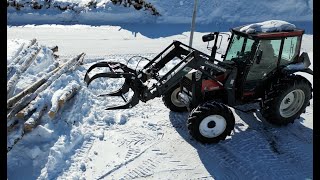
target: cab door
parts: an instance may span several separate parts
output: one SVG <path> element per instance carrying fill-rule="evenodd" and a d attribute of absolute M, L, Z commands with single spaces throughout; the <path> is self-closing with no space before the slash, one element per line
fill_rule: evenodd
<path fill-rule="evenodd" d="M 270 72 L 276 69 L 279 61 L 279 56 L 281 52 L 280 53 L 281 40 L 260 40 L 260 41 L 257 47 L 256 53 L 253 60 L 253 63 L 249 69 L 249 70 L 244 83 L 242 97 L 245 99 L 250 99 L 256 97 L 254 96 L 259 96 L 259 94 L 255 94 L 258 90 L 259 85 L 265 78 Z M 259 51 L 262 53 L 260 62 L 257 61 L 257 57 Z"/>
<path fill-rule="evenodd" d="M 254 61 L 248 73 L 246 80 L 249 81 L 258 81 L 264 79 L 272 70 L 276 69 L 279 60 L 281 40 L 261 40 L 259 43 L 256 53 Z M 260 62 L 257 61 L 257 54 L 260 50 L 262 53 Z"/>

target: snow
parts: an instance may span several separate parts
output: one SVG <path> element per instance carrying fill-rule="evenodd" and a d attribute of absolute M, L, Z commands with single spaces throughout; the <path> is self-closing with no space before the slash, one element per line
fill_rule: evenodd
<path fill-rule="evenodd" d="M 87 0 L 56 0 L 55 3 L 77 5 L 79 13 L 68 11 L 61 12 L 55 9 L 43 9 L 35 11 L 29 8 L 24 8 L 19 11 L 7 7 L 7 64 L 8 68 L 21 49 L 29 44 L 31 39 L 36 38 L 41 49 L 38 56 L 28 69 L 21 76 L 13 94 L 21 92 L 24 88 L 40 79 L 58 66 L 82 52 L 86 53 L 83 64 L 74 69 L 63 74 L 45 90 L 40 92 L 41 98 L 35 105 L 39 106 L 48 105 L 48 111 L 52 106 L 51 100 L 56 99 L 69 84 L 79 84 L 80 88 L 76 95 L 61 108 L 56 116 L 50 118 L 46 111 L 39 124 L 30 132 L 25 134 L 7 155 L 7 179 L 132 179 L 259 179 L 264 176 L 270 179 L 312 179 L 313 171 L 313 99 L 299 119 L 285 127 L 276 127 L 266 122 L 259 111 L 251 113 L 245 113 L 232 108 L 236 122 L 235 128 L 231 136 L 218 144 L 204 145 L 192 139 L 186 126 L 187 113 L 175 113 L 167 109 L 159 97 L 145 103 L 141 102 L 131 109 L 106 111 L 107 106 L 124 104 L 122 98 L 112 97 L 97 97 L 98 94 L 111 92 L 121 87 L 124 79 L 98 79 L 87 87 L 83 80 L 86 71 L 92 64 L 102 61 L 115 61 L 125 63 L 133 56 L 142 56 L 151 59 L 176 39 L 188 45 L 190 24 L 192 15 L 193 0 L 183 0 L 165 1 L 149 0 L 158 10 L 162 16 L 155 17 L 144 11 L 138 11 L 120 6 L 115 6 L 108 0 L 97 0 L 97 9 L 83 8 Z M 274 19 L 278 19 L 295 24 L 298 27 L 312 29 L 312 23 L 304 22 L 312 22 L 313 8 L 313 0 L 292 0 L 276 1 L 245 1 L 227 0 L 223 1 L 200 0 L 198 6 L 196 31 L 194 35 L 193 47 L 209 54 L 206 43 L 202 43 L 201 36 L 214 31 L 226 31 L 231 27 Z M 313 34 L 304 34 L 301 51 L 308 52 L 313 70 Z M 277 20 L 275 24 L 255 24 L 256 29 L 263 31 L 282 28 L 283 23 Z M 7 137 L 7 145 L 11 145 L 22 130 L 20 126 Z M 59 46 L 59 59 L 54 59 L 52 51 L 47 47 Z M 227 46 L 227 36 L 223 34 L 223 41 L 218 52 L 223 53 Z M 140 58 L 136 57 L 128 65 L 135 68 Z M 305 73 L 297 73 L 305 76 L 313 85 L 313 76 Z M 238 108 L 246 109 L 257 108 L 255 103 Z M 176 64 L 175 60 L 168 65 L 167 69 Z M 141 62 L 137 68 L 141 68 L 145 62 Z M 125 96 L 132 97 L 132 91 Z"/>
<path fill-rule="evenodd" d="M 99 79 L 87 88 L 83 81 L 84 73 L 89 66 L 96 62 L 106 60 L 124 62 L 134 55 L 142 55 L 149 59 L 153 57 L 175 39 L 187 43 L 189 32 L 171 36 L 151 39 L 144 36 L 133 36 L 131 31 L 125 30 L 116 31 L 121 27 L 107 26 L 98 27 L 78 26 L 45 25 L 47 26 L 8 27 L 8 58 L 12 56 L 21 45 L 29 42 L 20 38 L 31 39 L 35 37 L 43 48 L 53 45 L 58 45 L 60 58 L 64 61 L 83 51 L 88 52 L 83 65 L 63 75 L 44 92 L 45 98 L 50 102 L 53 93 L 65 87 L 67 83 L 75 81 L 82 87 L 72 100 L 66 103 L 59 115 L 52 119 L 46 114 L 42 117 L 41 124 L 21 139 L 7 155 L 8 179 L 18 179 L 22 176 L 26 179 L 126 179 L 138 178 L 165 179 L 169 177 L 180 179 L 196 178 L 219 179 L 239 178 L 252 179 L 267 175 L 271 179 L 286 178 L 312 178 L 312 162 L 313 100 L 303 116 L 290 126 L 278 128 L 266 123 L 259 112 L 248 114 L 232 109 L 236 120 L 236 126 L 232 136 L 216 145 L 202 145 L 191 138 L 185 124 L 188 113 L 175 113 L 168 110 L 159 98 L 144 103 L 140 102 L 137 106 L 126 110 L 108 111 L 104 110 L 107 106 L 124 103 L 121 98 L 111 97 L 102 98 L 95 95 L 115 90 L 121 86 L 121 81 L 107 81 Z M 39 56 L 42 60 L 35 61 L 23 76 L 34 76 L 33 72 L 39 72 L 38 66 L 54 61 L 45 55 L 52 52 L 41 51 Z M 313 49 L 312 39 L 314 35 L 303 35 L 302 50 L 308 52 L 311 62 Z M 207 33 L 195 32 L 194 47 L 207 53 L 206 44 L 201 41 L 201 36 Z M 313 76 L 303 75 L 313 82 Z M 35 36 L 29 32 L 42 32 Z M 226 44 L 222 42 L 221 49 L 225 49 Z M 103 36 L 98 35 L 103 32 L 108 39 Z M 137 63 L 132 62 L 133 67 Z"/>
<path fill-rule="evenodd" d="M 266 32 L 275 32 L 288 31 L 292 31 L 297 27 L 293 24 L 289 23 L 285 21 L 277 20 L 268 20 L 270 21 L 259 22 L 261 23 L 256 23 L 248 25 L 245 26 L 240 29 L 241 32 L 249 33 Z"/>

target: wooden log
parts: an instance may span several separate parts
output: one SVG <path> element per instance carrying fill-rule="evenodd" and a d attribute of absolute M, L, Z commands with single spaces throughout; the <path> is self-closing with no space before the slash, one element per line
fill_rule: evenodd
<path fill-rule="evenodd" d="M 10 63 L 7 67 L 7 74 L 10 78 L 11 77 L 12 71 L 16 70 L 15 69 L 15 65 L 19 63 L 25 56 L 29 54 L 30 49 L 33 49 L 36 45 L 37 47 L 36 39 L 32 39 L 29 44 L 25 46 L 23 45 L 22 49 L 21 50 L 18 55 L 13 58 L 12 59 Z M 23 44 L 25 44 L 24 42 Z"/>
<path fill-rule="evenodd" d="M 13 119 L 9 121 L 8 120 L 7 127 L 7 133 L 9 133 L 13 131 L 13 129 L 14 131 L 16 126 L 19 122 L 19 120 L 17 119 Z"/>
<path fill-rule="evenodd" d="M 76 84 L 72 84 L 70 89 L 69 89 L 66 91 L 65 92 L 59 99 L 58 103 L 61 108 L 66 102 L 67 101 L 73 97 L 80 88 L 80 85 L 75 83 Z"/>
<path fill-rule="evenodd" d="M 32 115 L 24 124 L 24 130 L 25 132 L 29 132 L 36 127 L 39 123 L 41 118 L 45 113 L 45 110 L 46 112 L 48 106 L 46 105 L 48 104 L 44 104 L 44 105 L 38 108 L 37 108 L 36 112 L 32 114 Z"/>
<path fill-rule="evenodd" d="M 39 95 L 35 100 L 31 101 L 28 105 L 16 114 L 16 117 L 20 119 L 24 119 L 26 116 L 30 115 L 36 111 L 38 103 L 40 99 L 39 100 Z"/>
<path fill-rule="evenodd" d="M 58 102 L 61 95 L 62 97 L 63 90 L 59 90 L 55 92 L 52 97 L 51 102 L 51 107 L 48 113 L 48 114 L 50 118 L 54 118 L 55 115 L 58 111 L 60 107 L 59 108 L 59 104 Z"/>
<path fill-rule="evenodd" d="M 24 62 L 13 76 L 8 82 L 7 85 L 7 97 L 10 98 L 12 96 L 13 90 L 14 89 L 16 84 L 17 84 L 18 80 L 23 72 L 25 72 L 35 59 L 40 51 L 40 50 L 39 46 L 35 51 L 31 53 L 31 54 Z"/>
<path fill-rule="evenodd" d="M 39 123 L 42 116 L 44 115 L 47 108 L 47 104 L 43 104 L 43 106 L 39 107 L 35 113 L 33 113 L 31 117 L 25 122 L 24 121 L 19 119 L 14 121 L 15 123 L 12 127 L 11 125 L 11 129 L 8 129 L 10 126 L 6 129 L 8 130 L 7 133 L 8 134 L 7 141 L 7 153 L 22 139 L 25 134 L 29 132 L 36 127 Z"/>
<path fill-rule="evenodd" d="M 54 118 L 58 111 L 63 107 L 65 103 L 73 97 L 80 88 L 80 85 L 78 84 L 74 81 L 73 81 L 65 87 L 62 91 L 57 91 L 53 96 L 51 101 L 52 103 L 51 109 L 49 110 L 48 114 L 50 118 Z"/>
<path fill-rule="evenodd" d="M 61 69 L 60 69 L 47 80 L 46 83 L 41 86 L 37 89 L 35 93 L 39 93 L 46 89 L 48 86 L 52 84 L 52 82 L 59 78 L 61 75 L 65 73 L 69 70 L 74 70 L 76 67 L 73 66 L 78 65 L 78 61 L 84 58 L 85 54 L 86 53 L 82 53 L 80 54 L 74 58 L 71 59 L 62 66 Z"/>
<path fill-rule="evenodd" d="M 25 96 L 28 94 L 35 92 L 40 86 L 46 82 L 46 80 L 60 69 L 61 68 L 57 67 L 58 65 L 58 63 L 55 63 L 54 65 L 56 68 L 50 72 L 47 72 L 48 71 L 50 71 L 50 66 L 46 71 L 47 73 L 44 77 L 40 79 L 25 89 L 13 97 L 9 99 L 8 98 L 7 105 L 7 109 L 13 108 L 11 107 Z"/>
<path fill-rule="evenodd" d="M 28 52 L 28 50 L 34 46 L 34 44 L 35 46 L 37 41 L 36 39 L 32 39 L 28 45 L 27 44 L 26 48 L 22 48 L 24 49 L 20 51 L 18 56 L 15 57 L 10 64 L 10 66 L 17 64 Z"/>
<path fill-rule="evenodd" d="M 38 48 L 38 47 L 37 43 L 36 43 L 20 52 L 19 56 L 18 56 L 14 59 L 12 61 L 7 67 L 7 82 L 15 73 L 19 70 L 17 70 L 24 61 L 27 56 L 29 55 L 31 50 L 37 48 Z"/>
<path fill-rule="evenodd" d="M 37 94 L 36 93 L 33 93 L 29 94 L 24 97 L 19 101 L 18 101 L 12 109 L 10 109 L 9 113 L 7 115 L 7 120 L 9 120 L 14 117 L 17 113 L 25 107 L 33 100 L 37 97 Z"/>
<path fill-rule="evenodd" d="M 77 56 L 71 59 L 67 62 L 54 74 L 43 84 L 34 92 L 26 95 L 12 107 L 7 115 L 7 120 L 8 120 L 15 116 L 16 112 L 17 113 L 25 107 L 34 99 L 38 96 L 40 92 L 44 91 L 47 87 L 51 85 L 54 80 L 58 79 L 61 75 L 69 70 L 73 65 L 78 64 L 76 63 L 79 59 L 83 59 L 83 58 L 85 55 L 85 53 L 82 53 Z"/>
<path fill-rule="evenodd" d="M 14 55 L 8 60 L 7 61 L 7 65 L 10 65 L 12 63 L 10 62 L 14 62 L 13 61 L 20 53 L 23 49 L 25 45 L 25 43 L 22 43 L 19 47 Z"/>

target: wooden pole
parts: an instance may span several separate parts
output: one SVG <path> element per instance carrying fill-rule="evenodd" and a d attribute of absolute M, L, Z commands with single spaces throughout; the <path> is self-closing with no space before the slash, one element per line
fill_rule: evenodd
<path fill-rule="evenodd" d="M 197 6 L 198 0 L 195 0 L 194 2 L 194 6 L 192 19 L 191 28 L 189 43 L 189 46 L 192 47 L 193 40 L 193 36 L 195 28 L 195 22 L 196 16 Z"/>

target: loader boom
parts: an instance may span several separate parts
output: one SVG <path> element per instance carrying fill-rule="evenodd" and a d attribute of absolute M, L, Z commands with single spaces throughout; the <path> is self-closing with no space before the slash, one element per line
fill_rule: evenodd
<path fill-rule="evenodd" d="M 216 63 L 218 61 L 207 55 L 178 41 L 175 41 L 154 58 L 140 70 L 137 71 L 132 69 L 121 63 L 115 62 L 100 62 L 90 67 L 85 76 L 85 81 L 88 87 L 93 80 L 101 77 L 112 78 L 125 78 L 125 83 L 120 89 L 112 93 L 100 95 L 101 96 L 121 96 L 126 103 L 125 105 L 112 107 L 108 107 L 107 110 L 116 109 L 124 109 L 134 107 L 139 101 L 145 102 L 154 98 L 159 97 L 166 93 L 171 88 L 177 84 L 188 73 L 192 70 L 197 70 L 205 74 L 210 78 L 222 85 L 223 83 L 216 79 L 216 77 L 204 71 L 204 67 L 219 72 L 225 73 L 227 69 Z M 162 68 L 174 58 L 179 58 L 181 61 L 165 74 L 160 77 L 159 72 Z M 105 67 L 109 69 L 109 72 L 101 73 L 95 75 L 89 78 L 89 72 L 98 67 Z M 129 91 L 130 88 L 134 93 L 134 94 L 130 100 L 126 100 L 123 95 Z M 151 86 L 144 85 L 150 80 L 154 79 Z"/>

